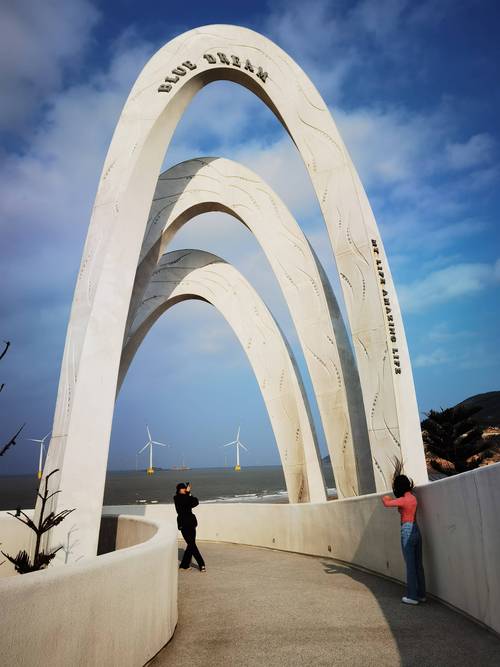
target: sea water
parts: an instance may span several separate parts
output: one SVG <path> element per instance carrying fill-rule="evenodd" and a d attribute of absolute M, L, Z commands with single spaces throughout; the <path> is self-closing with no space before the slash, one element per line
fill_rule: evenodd
<path fill-rule="evenodd" d="M 162 470 L 156 469 L 154 475 L 147 475 L 145 470 L 135 471 L 107 471 L 103 505 L 126 505 L 150 503 L 171 503 L 177 482 L 190 482 L 192 486 L 192 493 L 202 502 L 288 502 L 283 472 L 281 466 L 260 466 L 258 467 L 243 467 L 239 472 L 231 468 L 198 468 L 187 470 Z M 0 510 L 13 509 L 17 507 L 30 508 L 34 507 L 38 481 L 35 475 L 0 477 Z M 335 495 L 334 483 L 331 466 L 325 464 L 324 473 L 329 495 Z"/>

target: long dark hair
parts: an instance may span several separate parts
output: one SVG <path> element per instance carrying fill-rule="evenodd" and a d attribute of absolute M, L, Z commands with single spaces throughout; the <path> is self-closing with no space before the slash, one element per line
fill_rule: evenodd
<path fill-rule="evenodd" d="M 404 466 L 402 461 L 395 456 L 394 463 L 394 470 L 392 482 L 392 487 L 395 497 L 402 497 L 407 492 L 412 492 L 414 485 L 413 481 L 404 474 L 403 473 Z"/>

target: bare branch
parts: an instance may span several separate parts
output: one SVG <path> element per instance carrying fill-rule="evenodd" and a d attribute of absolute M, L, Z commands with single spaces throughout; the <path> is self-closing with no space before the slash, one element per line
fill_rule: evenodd
<path fill-rule="evenodd" d="M 7 351 L 10 346 L 10 341 L 4 341 L 5 345 L 4 349 L 0 355 L 0 360 L 4 357 Z"/>
<path fill-rule="evenodd" d="M 62 545 L 52 551 L 45 552 L 41 548 L 41 539 L 42 535 L 54 527 L 60 524 L 75 509 L 63 510 L 57 513 L 53 511 L 44 517 L 47 501 L 61 491 L 57 490 L 49 494 L 48 483 L 51 476 L 59 470 L 55 469 L 44 478 L 45 483 L 43 492 L 37 491 L 37 495 L 41 502 L 41 508 L 38 519 L 38 525 L 35 524 L 25 512 L 18 508 L 15 514 L 8 512 L 10 515 L 29 527 L 36 535 L 36 541 L 34 552 L 33 561 L 26 550 L 19 551 L 15 557 L 2 552 L 9 561 L 14 565 L 17 572 L 23 574 L 44 569 L 50 564 L 59 550 L 63 548 Z"/>
<path fill-rule="evenodd" d="M 48 500 L 54 496 L 59 493 L 61 493 L 61 490 L 57 490 L 46 497 L 46 500 Z"/>
<path fill-rule="evenodd" d="M 0 456 L 3 456 L 6 451 L 12 446 L 16 444 L 16 440 L 26 424 L 23 424 L 14 436 L 4 445 L 0 451 Z"/>
<path fill-rule="evenodd" d="M 50 478 L 53 475 L 60 470 L 58 469 L 54 469 L 52 472 L 47 475 L 45 479 L 46 483 Z"/>
<path fill-rule="evenodd" d="M 30 528 L 31 529 L 35 531 L 37 530 L 36 526 L 32 520 L 25 513 L 21 511 L 21 512 L 25 518 L 25 519 L 10 512 L 8 512 L 8 514 Z"/>
<path fill-rule="evenodd" d="M 74 509 L 69 510 L 64 510 L 55 515 L 53 511 L 48 515 L 40 525 L 39 530 L 41 534 L 60 524 L 68 515 L 74 511 Z"/>

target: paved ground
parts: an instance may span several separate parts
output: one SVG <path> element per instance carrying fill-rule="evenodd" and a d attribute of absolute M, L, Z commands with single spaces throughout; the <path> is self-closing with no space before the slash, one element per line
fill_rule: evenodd
<path fill-rule="evenodd" d="M 399 666 L 437 667 L 446 666 L 488 667 L 500 665 L 500 639 L 439 603 L 430 601 L 415 608 L 401 604 L 402 586 L 337 564 L 326 559 L 255 548 L 224 544 L 200 543 L 207 565 L 207 574 L 194 569 L 179 572 L 179 622 L 172 641 L 148 664 L 155 666 L 228 667 L 258 666 L 317 666 L 368 667 Z"/>

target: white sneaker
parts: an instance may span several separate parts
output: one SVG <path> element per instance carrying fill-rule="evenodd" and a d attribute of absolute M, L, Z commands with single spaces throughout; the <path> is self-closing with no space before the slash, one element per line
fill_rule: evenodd
<path fill-rule="evenodd" d="M 405 596 L 403 597 L 402 598 L 402 602 L 406 604 L 413 605 L 418 605 L 420 601 L 412 599 Z"/>

